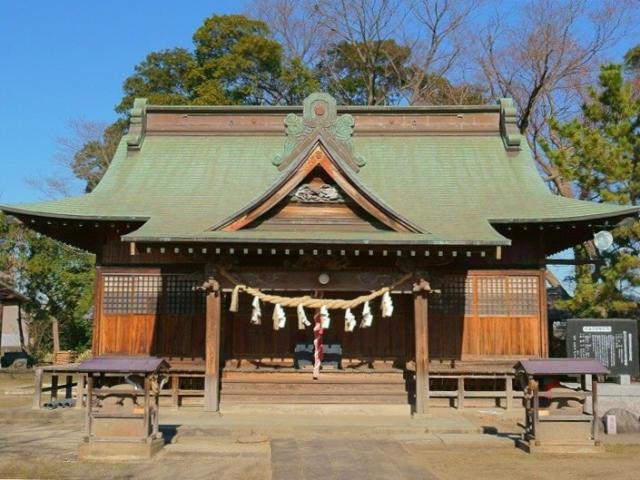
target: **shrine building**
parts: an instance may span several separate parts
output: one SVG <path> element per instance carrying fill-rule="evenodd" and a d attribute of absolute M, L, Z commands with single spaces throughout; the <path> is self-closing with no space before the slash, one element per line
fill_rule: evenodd
<path fill-rule="evenodd" d="M 300 106 L 163 106 L 136 99 L 128 128 L 101 183 L 89 194 L 50 202 L 0 207 L 36 231 L 97 255 L 93 355 L 161 356 L 170 363 L 174 395 L 200 395 L 208 411 L 239 403 L 378 403 L 411 405 L 415 413 L 425 413 L 431 399 L 448 395 L 436 382 L 457 378 L 505 378 L 508 401 L 514 364 L 519 360 L 549 356 L 545 274 L 547 257 L 592 238 L 594 233 L 635 215 L 638 208 L 581 201 L 551 194 L 540 176 L 526 141 L 516 128 L 516 113 L 510 99 L 482 106 L 338 106 L 330 95 L 315 92 Z"/>

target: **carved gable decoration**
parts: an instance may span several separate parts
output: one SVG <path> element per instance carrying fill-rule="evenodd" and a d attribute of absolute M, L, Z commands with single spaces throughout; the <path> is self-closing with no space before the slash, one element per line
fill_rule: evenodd
<path fill-rule="evenodd" d="M 309 183 L 303 184 L 294 191 L 291 196 L 291 201 L 295 203 L 345 203 L 345 199 L 339 188 L 333 185 L 325 183 L 316 187 Z"/>
<path fill-rule="evenodd" d="M 355 171 L 366 163 L 363 157 L 355 153 L 352 138 L 355 126 L 355 119 L 349 114 L 337 115 L 337 108 L 335 99 L 327 93 L 313 93 L 304 100 L 302 117 L 292 113 L 286 116 L 284 122 L 286 138 L 283 152 L 274 158 L 273 163 L 281 170 L 286 169 L 295 159 L 296 150 L 310 138 L 320 137 L 333 140 L 350 162 L 356 166 Z"/>
<path fill-rule="evenodd" d="M 272 186 L 252 202 L 230 217 L 213 227 L 212 230 L 235 231 L 248 228 L 260 228 L 297 229 L 306 222 L 323 226 L 324 230 L 341 229 L 371 229 L 423 233 L 416 225 L 401 216 L 360 183 L 353 169 L 354 165 L 343 158 L 341 149 L 330 139 L 326 140 L 321 137 L 304 140 L 290 166 Z"/>

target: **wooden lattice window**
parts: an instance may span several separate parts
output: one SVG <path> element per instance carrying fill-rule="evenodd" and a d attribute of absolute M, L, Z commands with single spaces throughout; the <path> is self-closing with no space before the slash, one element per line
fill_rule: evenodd
<path fill-rule="evenodd" d="M 103 311 L 107 314 L 156 314 L 160 312 L 165 312 L 169 314 L 191 314 L 204 311 L 204 299 L 202 294 L 194 288 L 202 282 L 192 275 L 156 275 L 104 274 L 103 279 Z"/>
<path fill-rule="evenodd" d="M 437 279 L 433 282 L 434 288 L 440 290 L 440 293 L 430 297 L 430 312 L 445 315 L 471 315 L 473 307 L 473 283 L 471 277 L 464 275 L 446 275 Z"/>
<path fill-rule="evenodd" d="M 537 315 L 539 311 L 539 278 L 535 276 L 512 276 L 507 278 L 508 284 L 510 315 Z"/>
<path fill-rule="evenodd" d="M 539 303 L 538 276 L 478 276 L 476 280 L 478 293 L 478 316 L 493 316 L 508 315 L 515 316 L 538 315 Z"/>
<path fill-rule="evenodd" d="M 477 278 L 478 294 L 478 314 L 487 316 L 498 315 L 508 315 L 508 310 L 506 292 L 506 278 L 497 276 L 490 276 L 486 277 L 481 277 Z"/>
<path fill-rule="evenodd" d="M 103 308 L 105 313 L 118 314 L 153 314 L 157 312 L 159 294 L 161 289 L 161 277 L 148 275 L 104 275 Z"/>
<path fill-rule="evenodd" d="M 165 304 L 167 313 L 172 314 L 187 314 L 202 313 L 204 310 L 204 294 L 195 288 L 203 282 L 193 276 L 177 275 L 168 275 L 164 277 L 165 283 L 164 293 L 166 298 Z"/>

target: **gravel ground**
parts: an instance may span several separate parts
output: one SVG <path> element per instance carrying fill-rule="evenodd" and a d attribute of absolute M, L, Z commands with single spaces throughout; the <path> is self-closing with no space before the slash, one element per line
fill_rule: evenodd
<path fill-rule="evenodd" d="M 82 412 L 78 410 L 30 411 L 31 396 L 23 394 L 32 380 L 31 374 L 13 376 L 3 371 L 0 375 L 0 425 L 4 426 L 0 441 L 0 478 L 131 479 L 265 479 L 347 479 L 351 480 L 402 479 L 520 479 L 638 479 L 640 470 L 640 445 L 607 445 L 607 453 L 595 455 L 529 455 L 514 447 L 512 439 L 518 432 L 518 412 L 505 413 L 500 411 L 470 409 L 463 414 L 465 418 L 491 434 L 456 433 L 435 434 L 401 430 L 395 431 L 350 429 L 348 414 L 343 425 L 324 429 L 300 426 L 299 419 L 288 428 L 286 415 L 276 432 L 258 447 L 239 444 L 228 421 L 223 434 L 182 443 L 168 444 L 154 459 L 135 462 L 88 462 L 78 460 L 76 451 L 82 435 Z M 196 427 L 202 412 L 190 416 Z M 247 435 L 245 421 L 241 433 Z M 179 412 L 170 415 L 179 418 Z"/>

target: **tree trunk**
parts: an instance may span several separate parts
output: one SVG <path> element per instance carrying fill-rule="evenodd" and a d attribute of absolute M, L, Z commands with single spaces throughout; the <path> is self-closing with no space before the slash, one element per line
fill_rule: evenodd
<path fill-rule="evenodd" d="M 59 324 L 57 319 L 52 317 L 52 330 L 53 350 L 54 362 L 57 355 L 60 350 L 59 328 Z"/>

